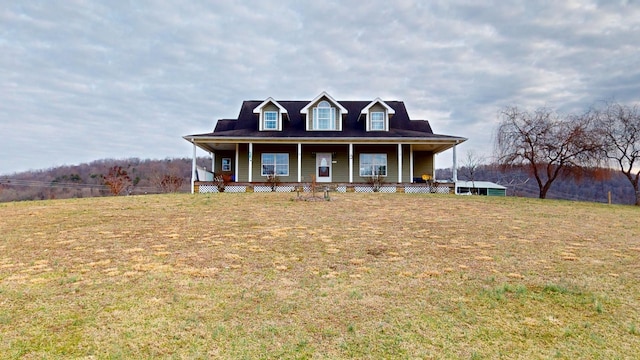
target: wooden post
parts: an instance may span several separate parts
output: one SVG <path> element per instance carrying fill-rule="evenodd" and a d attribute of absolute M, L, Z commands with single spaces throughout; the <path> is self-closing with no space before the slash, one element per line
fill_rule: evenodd
<path fill-rule="evenodd" d="M 610 206 L 612 202 L 611 199 L 611 191 L 608 191 L 608 203 Z"/>

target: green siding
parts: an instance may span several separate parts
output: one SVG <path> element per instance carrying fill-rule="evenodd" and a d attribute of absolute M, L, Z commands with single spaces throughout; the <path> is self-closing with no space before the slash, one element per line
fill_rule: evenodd
<path fill-rule="evenodd" d="M 496 189 L 488 188 L 487 195 L 490 196 L 506 196 L 506 190 L 502 189 Z"/>
<path fill-rule="evenodd" d="M 332 153 L 332 182 L 347 183 L 349 179 L 349 163 L 348 152 L 349 146 L 345 144 L 326 145 L 320 144 L 302 144 L 301 173 L 302 182 L 310 182 L 312 177 L 316 172 L 316 162 L 315 153 Z M 398 183 L 398 144 L 353 144 L 353 181 L 357 183 L 366 182 L 366 178 L 360 177 L 360 154 L 367 153 L 382 153 L 387 155 L 387 183 Z M 297 144 L 253 144 L 252 182 L 263 182 L 267 179 L 261 175 L 261 154 L 266 153 L 289 153 L 289 176 L 280 176 L 281 182 L 297 182 L 298 177 L 297 154 Z M 232 172 L 240 182 L 248 182 L 248 144 L 244 143 L 238 145 L 238 173 L 235 175 L 236 165 L 236 158 L 235 151 L 224 151 L 216 152 L 216 173 L 221 172 L 222 158 L 231 158 Z M 425 174 L 433 175 L 434 156 L 432 152 L 424 151 L 415 151 L 414 156 L 414 167 L 413 176 L 417 178 Z M 402 148 L 403 155 L 402 160 L 403 165 L 402 176 L 402 182 L 411 182 L 410 157 L 410 145 L 403 143 Z"/>

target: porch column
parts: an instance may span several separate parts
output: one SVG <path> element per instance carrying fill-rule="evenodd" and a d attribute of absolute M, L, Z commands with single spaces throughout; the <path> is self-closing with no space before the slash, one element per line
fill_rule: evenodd
<path fill-rule="evenodd" d="M 457 174 L 457 153 L 456 155 L 457 144 L 453 146 L 452 151 L 453 155 L 452 174 L 452 178 L 453 182 L 457 182 L 458 181 Z"/>
<path fill-rule="evenodd" d="M 410 154 L 410 160 L 409 158 L 410 164 L 409 163 L 410 168 L 410 183 L 413 183 L 414 181 L 414 157 L 413 146 L 414 145 L 410 144 L 410 150 L 409 148 Z"/>
<path fill-rule="evenodd" d="M 252 182 L 252 159 L 253 147 L 253 143 L 249 143 L 248 146 L 248 182 Z"/>
<path fill-rule="evenodd" d="M 402 144 L 398 144 L 398 183 L 402 183 Z"/>
<path fill-rule="evenodd" d="M 301 173 L 302 169 L 301 170 L 302 164 L 302 145 L 303 144 L 299 143 L 297 145 L 297 181 L 298 183 L 302 182 L 302 177 Z"/>
<path fill-rule="evenodd" d="M 215 152 L 212 152 L 210 153 L 211 157 L 211 172 L 214 173 L 215 173 Z"/>
<path fill-rule="evenodd" d="M 192 167 L 191 186 L 191 192 L 193 195 L 195 187 L 196 169 L 196 146 L 195 141 L 192 141 L 193 145 Z"/>
<path fill-rule="evenodd" d="M 348 157 L 349 161 L 349 183 L 353 183 L 353 145 L 351 142 L 349 145 L 348 153 L 349 153 Z"/>
<path fill-rule="evenodd" d="M 235 169 L 234 182 L 238 182 L 239 174 L 239 145 L 240 144 L 236 143 L 235 148 Z"/>

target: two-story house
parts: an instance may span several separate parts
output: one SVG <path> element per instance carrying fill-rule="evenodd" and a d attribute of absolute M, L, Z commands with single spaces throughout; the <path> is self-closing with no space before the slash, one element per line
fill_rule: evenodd
<path fill-rule="evenodd" d="M 434 156 L 465 141 L 464 137 L 434 134 L 427 120 L 411 120 L 402 101 L 385 101 L 379 98 L 362 101 L 338 101 L 324 91 L 311 101 L 283 101 L 270 98 L 254 101 L 244 101 L 237 119 L 222 119 L 217 121 L 214 132 L 184 136 L 194 147 L 192 190 L 207 191 L 214 189 L 196 178 L 195 160 L 196 146 L 210 153 L 212 158 L 211 171 L 217 174 L 224 173 L 231 174 L 234 182 L 245 187 L 265 183 L 268 177 L 275 175 L 282 184 L 308 183 L 315 177 L 315 182 L 341 184 L 341 188 L 367 183 L 372 176 L 380 177 L 387 184 L 409 184 L 419 181 L 423 176 L 432 177 L 435 171 Z"/>

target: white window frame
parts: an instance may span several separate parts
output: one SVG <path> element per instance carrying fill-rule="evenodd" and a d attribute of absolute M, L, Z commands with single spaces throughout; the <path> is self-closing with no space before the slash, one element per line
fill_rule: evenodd
<path fill-rule="evenodd" d="M 271 111 L 264 111 L 263 116 L 263 129 L 266 130 L 277 130 L 278 128 L 278 113 L 277 111 L 273 111 L 269 110 Z M 272 127 L 268 125 L 272 123 Z M 272 115 L 273 119 L 270 118 Z"/>
<path fill-rule="evenodd" d="M 359 173 L 360 177 L 371 177 L 375 175 L 386 177 L 388 173 L 387 157 L 387 153 L 361 153 L 359 157 Z M 376 174 L 375 167 L 384 167 L 384 173 Z M 363 167 L 366 166 L 367 168 Z"/>
<path fill-rule="evenodd" d="M 370 130 L 375 131 L 384 131 L 385 129 L 385 112 L 381 111 L 374 111 L 370 113 Z M 379 116 L 379 119 L 375 118 Z"/>
<path fill-rule="evenodd" d="M 261 153 L 261 176 L 267 177 L 271 175 L 282 176 L 289 176 L 289 153 Z M 273 166 L 273 173 L 269 172 L 265 172 L 265 166 Z M 279 167 L 281 169 L 286 169 L 286 171 L 278 171 Z"/>
<path fill-rule="evenodd" d="M 222 166 L 221 164 L 222 171 L 232 171 L 231 162 L 231 158 L 222 158 L 221 162 Z"/>
<path fill-rule="evenodd" d="M 312 130 L 336 130 L 336 108 L 331 106 L 329 102 L 323 99 L 317 106 L 313 108 L 313 113 Z"/>

